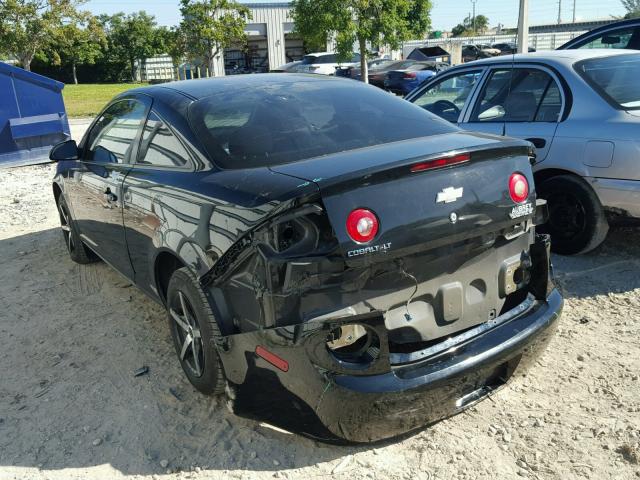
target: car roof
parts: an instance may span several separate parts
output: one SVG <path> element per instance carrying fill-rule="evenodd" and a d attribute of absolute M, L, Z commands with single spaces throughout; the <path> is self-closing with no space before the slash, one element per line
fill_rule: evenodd
<path fill-rule="evenodd" d="M 542 51 L 487 58 L 465 63 L 464 65 L 486 65 L 509 62 L 519 63 L 523 63 L 535 61 L 549 61 L 557 63 L 572 64 L 582 60 L 627 54 L 626 55 L 634 54 L 634 51 L 622 49 L 577 49 L 573 50 L 556 50 Z"/>
<path fill-rule="evenodd" d="M 633 18 L 631 19 L 623 20 L 606 24 L 586 32 L 568 41 L 564 44 L 557 48 L 558 50 L 573 49 L 573 45 L 579 43 L 583 40 L 604 33 L 614 30 L 640 26 L 640 18 Z"/>
<path fill-rule="evenodd" d="M 239 75 L 178 81 L 132 89 L 125 92 L 121 96 L 134 93 L 141 93 L 154 96 L 154 93 L 165 93 L 169 90 L 190 98 L 196 100 L 220 93 L 240 91 L 252 88 L 268 86 L 268 85 L 285 87 L 292 84 L 302 82 L 347 82 L 351 84 L 353 80 L 324 75 L 289 73 L 263 73 L 261 74 Z"/>

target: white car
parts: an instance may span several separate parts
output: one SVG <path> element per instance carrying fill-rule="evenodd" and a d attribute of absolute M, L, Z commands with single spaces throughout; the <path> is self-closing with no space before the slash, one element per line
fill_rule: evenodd
<path fill-rule="evenodd" d="M 640 52 L 600 48 L 550 51 L 489 58 L 454 67 L 432 78 L 405 97 L 409 101 L 465 129 L 484 133 L 517 137 L 530 141 L 536 149 L 534 172 L 537 194 L 548 201 L 549 222 L 536 230 L 552 234 L 551 249 L 560 254 L 584 253 L 596 247 L 605 239 L 610 223 L 638 223 L 640 219 L 640 150 Z"/>
<path fill-rule="evenodd" d="M 480 50 L 488 55 L 493 56 L 497 56 L 501 54 L 501 51 L 498 49 L 486 44 L 481 44 L 477 45 Z"/>
<path fill-rule="evenodd" d="M 297 66 L 295 71 L 301 73 L 311 73 L 327 75 L 334 75 L 337 67 L 360 66 L 360 54 L 355 53 L 351 60 L 343 63 L 338 60 L 338 54 L 330 52 L 320 52 L 318 53 L 312 53 L 304 56 L 300 64 Z"/>

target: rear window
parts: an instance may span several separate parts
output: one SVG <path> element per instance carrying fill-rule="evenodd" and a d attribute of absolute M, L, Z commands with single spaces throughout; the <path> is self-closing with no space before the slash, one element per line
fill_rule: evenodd
<path fill-rule="evenodd" d="M 457 128 L 420 108 L 378 89 L 353 82 L 343 82 L 330 80 L 275 84 L 271 83 L 255 88 L 223 92 L 197 101 L 191 107 L 190 120 L 197 135 L 201 138 L 213 160 L 222 168 L 235 169 L 272 166 L 339 152 L 409 139 L 457 131 Z"/>
<path fill-rule="evenodd" d="M 583 78 L 606 100 L 617 108 L 628 110 L 640 110 L 640 104 L 640 62 L 640 55 L 632 54 L 593 59 L 580 62 L 576 65 L 576 69 Z"/>

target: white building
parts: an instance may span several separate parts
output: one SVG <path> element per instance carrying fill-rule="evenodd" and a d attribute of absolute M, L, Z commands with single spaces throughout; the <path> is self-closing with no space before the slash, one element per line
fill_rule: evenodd
<path fill-rule="evenodd" d="M 250 10 L 252 18 L 245 28 L 248 38 L 248 44 L 244 49 L 240 47 L 225 50 L 217 59 L 215 71 L 216 76 L 237 72 L 250 71 L 266 72 L 288 62 L 301 58 L 304 54 L 302 40 L 292 34 L 294 26 L 291 16 L 291 8 L 288 2 L 278 3 L 259 3 L 245 4 Z"/>

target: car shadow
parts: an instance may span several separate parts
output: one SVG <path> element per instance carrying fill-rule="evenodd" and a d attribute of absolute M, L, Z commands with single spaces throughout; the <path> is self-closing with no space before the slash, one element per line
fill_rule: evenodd
<path fill-rule="evenodd" d="M 593 251 L 583 255 L 571 256 L 553 255 L 552 259 L 557 282 L 566 298 L 582 298 L 597 295 L 606 295 L 631 291 L 640 287 L 640 232 L 640 228 L 620 227 L 611 229 L 604 243 Z"/>
<path fill-rule="evenodd" d="M 105 264 L 76 265 L 68 258 L 58 228 L 0 240 L 0 416 L 0 466 L 32 468 L 44 470 L 99 468 L 116 470 L 124 474 L 148 474 L 197 469 L 216 471 L 235 470 L 274 471 L 298 468 L 330 462 L 372 447 L 327 445 L 228 413 L 225 398 L 204 396 L 193 389 L 185 379 L 173 350 L 164 310 Z M 148 366 L 148 372 L 135 377 L 135 371 Z"/>

